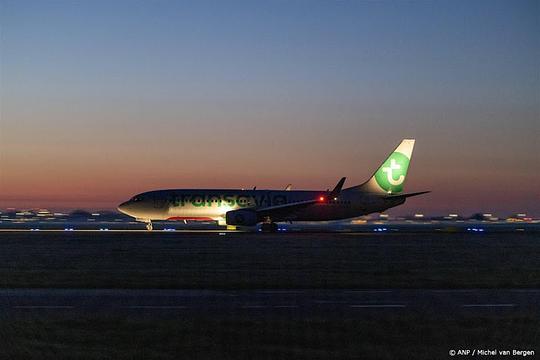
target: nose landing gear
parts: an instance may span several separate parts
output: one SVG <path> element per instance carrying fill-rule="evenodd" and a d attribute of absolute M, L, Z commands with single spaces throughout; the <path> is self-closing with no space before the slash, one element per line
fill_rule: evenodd
<path fill-rule="evenodd" d="M 151 221 L 149 219 L 146 223 L 146 228 L 148 231 L 152 231 L 153 230 L 153 226 Z"/>

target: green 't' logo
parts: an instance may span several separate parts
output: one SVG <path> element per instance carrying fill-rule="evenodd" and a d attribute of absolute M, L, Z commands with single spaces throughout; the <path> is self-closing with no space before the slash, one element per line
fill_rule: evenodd
<path fill-rule="evenodd" d="M 378 170 L 375 175 L 376 181 L 381 188 L 388 192 L 397 193 L 401 192 L 403 189 L 403 185 L 409 164 L 409 160 L 404 154 L 397 152 L 393 152 Z"/>

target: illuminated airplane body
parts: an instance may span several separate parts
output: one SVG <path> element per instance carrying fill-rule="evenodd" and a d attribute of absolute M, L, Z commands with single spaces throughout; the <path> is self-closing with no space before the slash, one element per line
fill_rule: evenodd
<path fill-rule="evenodd" d="M 276 222 L 309 221 L 324 221 L 346 219 L 386 210 L 404 203 L 406 198 L 427 193 L 427 191 L 412 193 L 403 193 L 403 188 L 414 146 L 414 139 L 404 139 L 368 181 L 363 184 L 343 189 L 345 178 L 341 179 L 332 191 L 291 190 L 290 184 L 285 190 L 255 190 L 213 189 L 178 189 L 150 191 L 135 196 L 130 200 L 119 205 L 118 210 L 147 224 L 147 229 L 152 231 L 152 220 L 182 221 L 217 221 L 221 224 L 250 227 L 262 223 L 261 230 L 270 232 L 278 230 Z"/>

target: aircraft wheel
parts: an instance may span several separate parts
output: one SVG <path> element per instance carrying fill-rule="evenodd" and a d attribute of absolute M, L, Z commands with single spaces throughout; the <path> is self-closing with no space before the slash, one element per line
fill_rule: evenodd
<path fill-rule="evenodd" d="M 271 223 L 262 223 L 261 226 L 261 231 L 263 232 L 270 233 L 274 233 L 278 231 L 278 227 L 277 223 L 273 223 L 273 222 Z"/>

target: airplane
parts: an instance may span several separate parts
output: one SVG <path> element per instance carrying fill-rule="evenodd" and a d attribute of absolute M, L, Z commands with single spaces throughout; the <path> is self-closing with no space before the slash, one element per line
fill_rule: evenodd
<path fill-rule="evenodd" d="M 425 191 L 410 193 L 403 192 L 406 177 L 415 143 L 415 139 L 404 139 L 378 168 L 371 178 L 362 184 L 343 189 L 346 178 L 342 177 L 331 191 L 291 190 L 289 185 L 283 190 L 257 190 L 213 189 L 178 189 L 158 190 L 141 193 L 118 206 L 119 211 L 145 223 L 148 231 L 153 229 L 152 221 L 217 221 L 219 225 L 227 225 L 233 228 L 252 227 L 261 224 L 260 230 L 264 232 L 274 232 L 278 230 L 277 222 L 309 221 L 326 221 L 347 219 L 382 211 L 403 204 L 407 198 L 424 194 L 430 191 Z"/>

